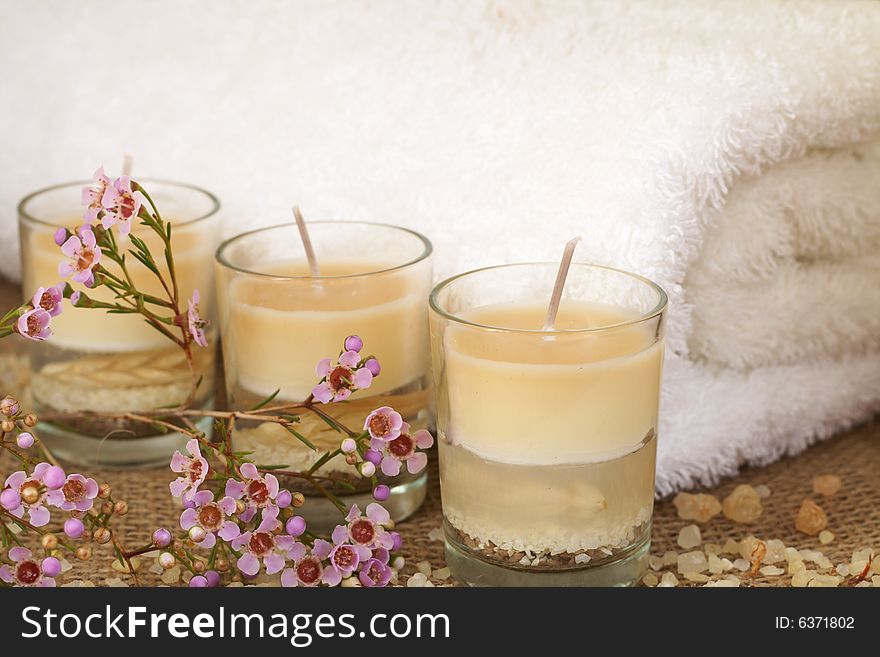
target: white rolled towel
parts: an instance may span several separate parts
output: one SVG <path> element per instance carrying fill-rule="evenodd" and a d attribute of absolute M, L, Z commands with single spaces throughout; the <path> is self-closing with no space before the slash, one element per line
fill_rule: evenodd
<path fill-rule="evenodd" d="M 430 4 L 411 0 L 188 3 L 164 1 L 73 2 L 10 3 L 0 24 L 0 74 L 4 81 L 1 199 L 11 231 L 14 202 L 37 186 L 87 175 L 102 161 L 113 172 L 125 151 L 135 155 L 135 172 L 200 183 L 218 193 L 225 206 L 228 233 L 287 220 L 293 200 L 310 216 L 392 221 L 424 231 L 435 242 L 437 277 L 475 266 L 534 259 L 555 259 L 566 239 L 581 233 L 580 258 L 634 270 L 658 281 L 670 294 L 668 353 L 661 414 L 658 492 L 715 481 L 746 463 L 765 463 L 870 416 L 880 408 L 880 351 L 877 327 L 878 184 L 875 140 L 880 129 L 880 3 L 796 0 L 567 2 L 456 0 Z M 17 276 L 14 239 L 0 240 L 0 269 Z"/>

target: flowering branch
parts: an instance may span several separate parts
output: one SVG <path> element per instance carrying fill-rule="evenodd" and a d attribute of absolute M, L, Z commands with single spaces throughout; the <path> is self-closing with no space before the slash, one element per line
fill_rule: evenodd
<path fill-rule="evenodd" d="M 1 446 L 22 464 L 22 469 L 7 476 L 0 497 L 2 545 L 8 549 L 5 559 L 0 552 L 0 585 L 53 586 L 61 568 L 57 556 L 68 550 L 82 560 L 91 557 L 91 546 L 72 543 L 81 539 L 112 545 L 118 560 L 137 580 L 133 558 L 157 551 L 159 564 L 167 570 L 178 565 L 189 573 L 190 587 L 214 586 L 228 578 L 250 580 L 262 572 L 279 575 L 283 586 L 385 586 L 405 562 L 397 553 L 402 542 L 386 509 L 379 504 L 390 497 L 390 489 L 379 477 L 395 478 L 404 466 L 413 475 L 424 469 L 433 439 L 426 430 L 412 431 L 399 413 L 386 405 L 370 412 L 360 429 L 347 426 L 321 407 L 327 403 L 347 401 L 353 393 L 370 387 L 382 369 L 376 357 L 362 355 L 363 341 L 356 335 L 347 336 L 337 358 L 323 358 L 316 367 L 317 383 L 305 401 L 270 405 L 277 393 L 248 410 L 211 411 L 191 408 L 199 382 L 193 358 L 193 345 L 206 347 L 205 322 L 200 315 L 198 290 L 183 309 L 173 255 L 171 224 L 163 220 L 145 188 L 125 176 L 110 181 L 101 168 L 95 174 L 95 186 L 83 189 L 86 223 L 73 231 L 60 227 L 54 237 L 65 258 L 58 267 L 64 282 L 37 290 L 29 301 L 0 318 L 0 337 L 16 334 L 36 342 L 51 338 L 51 319 L 62 311 L 64 298 L 76 307 L 99 309 L 111 314 L 137 314 L 184 352 L 193 383 L 187 397 L 178 407 L 138 411 L 54 413 L 43 415 L 44 421 L 96 418 L 119 420 L 187 436 L 186 453 L 175 452 L 169 465 L 177 476 L 169 485 L 170 494 L 184 503 L 177 533 L 158 527 L 146 545 L 128 551 L 112 527 L 113 517 L 129 512 L 125 500 L 113 501 L 110 486 L 78 474 L 65 474 L 31 430 L 38 418 L 21 412 L 18 402 L 8 396 L 0 404 L 3 420 Z M 276 423 L 308 449 L 318 449 L 298 428 L 305 413 L 311 413 L 343 437 L 336 448 L 324 452 L 307 470 L 293 470 L 284 465 L 257 465 L 233 446 L 237 421 Z M 281 488 L 276 475 L 305 482 L 340 510 L 341 520 L 329 537 L 308 531 L 304 518 L 295 511 L 307 502 L 304 493 Z M 337 484 L 352 486 L 340 477 L 319 473 L 322 467 L 340 454 L 371 486 L 375 501 L 364 509 L 347 505 L 336 493 Z M 150 295 L 139 290 L 128 267 L 131 257 L 158 279 L 164 295 Z M 45 557 L 39 562 L 9 527 L 40 535 Z M 163 252 L 160 264 L 143 238 L 131 233 L 134 220 L 158 237 Z M 52 508 L 68 512 L 63 537 L 44 532 Z M 102 286 L 112 293 L 111 301 L 100 301 L 70 282 L 92 289 Z M 213 439 L 195 425 L 198 418 L 214 420 Z M 40 451 L 43 459 L 29 457 L 31 447 Z"/>

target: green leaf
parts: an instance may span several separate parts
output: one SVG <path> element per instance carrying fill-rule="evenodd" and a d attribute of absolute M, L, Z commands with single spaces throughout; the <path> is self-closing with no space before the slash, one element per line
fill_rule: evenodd
<path fill-rule="evenodd" d="M 283 425 L 285 429 L 312 450 L 316 452 L 318 451 L 316 446 L 304 436 L 289 425 Z"/>
<path fill-rule="evenodd" d="M 258 469 L 265 470 L 283 470 L 288 468 L 289 466 L 285 464 L 267 464 L 263 465 L 257 465 Z"/>
<path fill-rule="evenodd" d="M 264 407 L 277 397 L 280 392 L 280 387 L 272 393 L 261 401 L 255 406 L 248 410 L 255 411 L 260 409 Z"/>

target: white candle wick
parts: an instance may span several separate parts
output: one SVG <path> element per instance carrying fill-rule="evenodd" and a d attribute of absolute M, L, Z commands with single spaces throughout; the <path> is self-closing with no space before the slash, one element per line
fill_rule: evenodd
<path fill-rule="evenodd" d="M 555 324 L 559 308 L 564 287 L 571 264 L 575 248 L 581 239 L 579 236 L 568 241 L 565 246 L 558 270 L 547 313 L 543 329 L 545 331 L 551 331 L 555 329 Z"/>
<path fill-rule="evenodd" d="M 133 157 L 129 154 L 125 154 L 123 158 L 122 171 L 122 175 L 130 177 L 133 165 Z"/>
<path fill-rule="evenodd" d="M 305 221 L 299 207 L 295 205 L 292 209 L 299 231 L 305 253 L 307 258 L 310 271 L 312 276 L 320 276 L 320 272 L 315 254 L 312 245 Z"/>

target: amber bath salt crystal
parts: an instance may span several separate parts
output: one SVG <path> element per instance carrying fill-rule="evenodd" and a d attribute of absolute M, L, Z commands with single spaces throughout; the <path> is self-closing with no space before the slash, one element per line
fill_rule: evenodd
<path fill-rule="evenodd" d="M 692 494 L 684 492 L 677 494 L 673 501 L 678 513 L 679 517 L 686 520 L 693 520 L 703 523 L 708 521 L 722 511 L 722 505 L 715 496 L 708 494 Z"/>
<path fill-rule="evenodd" d="M 821 531 L 827 527 L 828 521 L 827 517 L 822 508 L 811 500 L 805 499 L 802 503 L 797 513 L 795 521 L 795 528 L 802 533 L 812 536 L 818 535 Z"/>
<path fill-rule="evenodd" d="M 722 509 L 725 516 L 729 519 L 739 523 L 749 523 L 755 521 L 761 514 L 763 510 L 760 496 L 756 490 L 750 485 L 744 484 L 736 487 L 732 493 L 725 498 L 722 504 Z"/>

